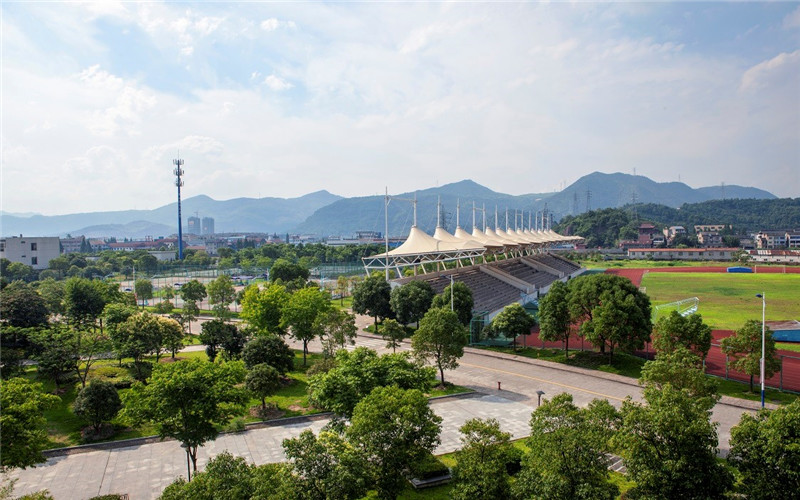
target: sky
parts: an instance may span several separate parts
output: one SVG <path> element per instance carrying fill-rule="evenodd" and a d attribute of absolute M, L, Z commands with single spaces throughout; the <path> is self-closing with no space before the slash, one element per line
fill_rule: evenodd
<path fill-rule="evenodd" d="M 176 201 L 172 159 L 184 159 L 182 198 L 203 194 L 219 200 L 243 197 L 294 197 L 323 189 L 347 197 L 413 191 L 470 178 L 496 191 L 515 194 L 556 192 L 593 171 L 635 173 L 660 182 L 679 181 L 695 187 L 737 184 L 765 189 L 780 197 L 800 197 L 800 3 L 595 3 L 449 2 L 445 3 L 187 2 L 4 2 L 0 5 L 2 37 L 0 135 L 2 142 L 2 211 L 52 214 L 154 208 Z"/>

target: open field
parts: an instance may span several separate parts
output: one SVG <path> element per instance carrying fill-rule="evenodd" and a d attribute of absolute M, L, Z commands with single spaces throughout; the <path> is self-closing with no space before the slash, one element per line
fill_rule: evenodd
<path fill-rule="evenodd" d="M 766 319 L 776 321 L 800 318 L 800 274 L 700 273 L 659 273 L 651 272 L 644 275 L 642 283 L 654 306 L 693 297 L 700 298 L 698 313 L 702 315 L 704 322 L 714 329 L 737 330 L 748 319 L 761 320 L 762 301 L 754 296 L 763 292 L 767 295 Z"/>

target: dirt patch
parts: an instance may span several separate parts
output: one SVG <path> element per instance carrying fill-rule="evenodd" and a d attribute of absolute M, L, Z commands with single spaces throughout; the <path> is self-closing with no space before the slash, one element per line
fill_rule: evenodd
<path fill-rule="evenodd" d="M 279 409 L 273 406 L 267 406 L 266 409 L 262 409 L 261 405 L 250 407 L 249 412 L 250 416 L 264 420 L 270 420 L 280 418 L 285 415 L 285 411 Z"/>
<path fill-rule="evenodd" d="M 297 405 L 291 405 L 287 408 L 291 411 L 300 412 L 304 412 L 308 410 L 308 408 Z"/>
<path fill-rule="evenodd" d="M 184 360 L 185 358 L 178 356 L 174 358 L 170 357 L 172 356 L 168 356 L 163 358 L 158 362 L 163 363 L 171 363 Z"/>

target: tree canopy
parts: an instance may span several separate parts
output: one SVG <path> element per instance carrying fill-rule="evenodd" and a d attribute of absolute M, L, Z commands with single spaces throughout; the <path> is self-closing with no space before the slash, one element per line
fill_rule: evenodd
<path fill-rule="evenodd" d="M 365 314 L 373 317 L 375 321 L 375 328 L 377 334 L 378 318 L 390 318 L 393 313 L 390 302 L 391 288 L 388 282 L 381 276 L 370 276 L 356 286 L 353 295 L 353 303 L 352 308 L 355 313 L 360 314 Z"/>
<path fill-rule="evenodd" d="M 390 302 L 391 307 L 394 312 L 398 322 L 405 325 L 414 322 L 418 322 L 424 315 L 431 306 L 435 293 L 430 284 L 424 281 L 411 281 L 401 286 L 395 288 L 391 291 Z"/>
<path fill-rule="evenodd" d="M 539 301 L 539 315 L 540 327 L 539 338 L 548 341 L 560 341 L 564 342 L 565 352 L 567 359 L 569 355 L 569 339 L 572 333 L 572 325 L 569 307 L 569 290 L 567 284 L 561 281 L 554 281 L 547 293 Z"/>
<path fill-rule="evenodd" d="M 280 335 L 284 335 L 285 331 L 281 326 L 282 311 L 288 302 L 290 296 L 284 285 L 274 283 L 261 290 L 257 285 L 251 285 L 246 288 L 242 300 L 242 310 L 239 316 L 261 332 Z"/>
<path fill-rule="evenodd" d="M 733 368 L 750 376 L 750 391 L 754 390 L 754 377 L 760 374 L 760 364 L 762 348 L 762 321 L 749 320 L 732 336 L 721 339 L 721 351 L 732 358 L 730 363 Z M 780 359 L 777 357 L 775 343 L 771 330 L 767 326 L 764 331 L 764 347 L 765 357 L 764 370 L 766 379 L 772 377 L 781 367 Z"/>
<path fill-rule="evenodd" d="M 318 317 L 328 311 L 330 307 L 329 295 L 315 288 L 304 288 L 293 293 L 282 312 L 281 325 L 285 328 L 290 328 L 290 333 L 293 338 L 303 342 L 303 360 L 305 366 L 308 343 L 316 337 L 319 332 L 315 325 L 318 325 Z"/>
<path fill-rule="evenodd" d="M 492 321 L 492 329 L 498 333 L 502 333 L 505 338 L 511 338 L 515 350 L 517 337 L 530 334 L 531 330 L 536 324 L 536 319 L 524 309 L 521 304 L 515 302 L 505 307 Z"/>
<path fill-rule="evenodd" d="M 411 338 L 413 353 L 421 360 L 432 358 L 440 373 L 441 383 L 445 384 L 444 375 L 444 369 L 454 369 L 458 367 L 458 360 L 463 354 L 468 337 L 468 331 L 459 321 L 456 313 L 447 309 L 433 307 L 427 312 L 420 322 L 420 326 L 416 332 Z"/>
<path fill-rule="evenodd" d="M 57 404 L 60 399 L 56 396 L 44 393 L 41 384 L 31 382 L 23 378 L 12 378 L 1 383 L 0 388 L 0 427 L 2 431 L 0 435 L 0 448 L 2 452 L 0 456 L 0 465 L 3 469 L 16 467 L 25 468 L 46 461 L 41 452 L 48 444 L 46 425 L 46 420 L 43 415 L 43 411 Z"/>
<path fill-rule="evenodd" d="M 692 351 L 702 358 L 706 357 L 711 346 L 711 328 L 704 323 L 700 314 L 691 314 L 685 317 L 676 311 L 671 311 L 670 315 L 659 318 L 653 329 L 653 347 L 660 352 L 674 351 L 677 347 L 682 346 Z"/>
<path fill-rule="evenodd" d="M 136 423 L 147 421 L 156 424 L 159 436 L 173 438 L 186 445 L 188 454 L 196 472 L 197 448 L 218 436 L 218 427 L 227 423 L 229 419 L 241 413 L 247 400 L 246 390 L 240 386 L 246 376 L 244 366 L 242 362 L 210 363 L 196 360 L 157 365 L 146 385 L 137 381 L 123 397 L 126 416 Z"/>
<path fill-rule="evenodd" d="M 453 310 L 457 314 L 459 322 L 465 326 L 469 326 L 472 319 L 473 309 L 474 304 L 473 299 L 472 292 L 467 285 L 461 282 L 454 282 L 452 288 L 452 298 L 451 295 L 451 286 L 449 285 L 444 289 L 442 293 L 435 296 L 432 302 L 431 308 L 442 308 L 451 309 L 451 297 L 452 299 Z"/>

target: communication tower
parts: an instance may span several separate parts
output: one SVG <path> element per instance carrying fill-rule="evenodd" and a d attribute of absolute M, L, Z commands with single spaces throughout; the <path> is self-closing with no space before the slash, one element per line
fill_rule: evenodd
<path fill-rule="evenodd" d="M 181 210 L 181 188 L 183 184 L 181 177 L 184 173 L 182 166 L 184 165 L 184 160 L 180 159 L 174 159 L 173 164 L 175 165 L 174 172 L 176 179 L 175 184 L 177 188 L 178 204 L 178 260 L 183 260 L 183 252 Z"/>

